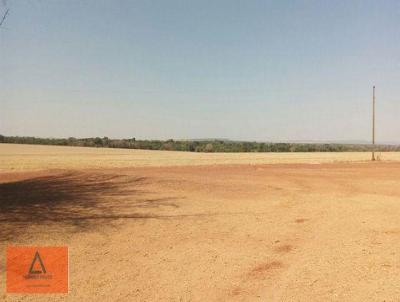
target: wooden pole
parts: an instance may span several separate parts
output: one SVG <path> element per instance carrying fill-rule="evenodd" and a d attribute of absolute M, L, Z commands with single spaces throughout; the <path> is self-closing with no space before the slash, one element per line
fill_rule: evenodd
<path fill-rule="evenodd" d="M 375 86 L 373 86 L 373 102 L 372 119 L 372 161 L 375 161 Z"/>

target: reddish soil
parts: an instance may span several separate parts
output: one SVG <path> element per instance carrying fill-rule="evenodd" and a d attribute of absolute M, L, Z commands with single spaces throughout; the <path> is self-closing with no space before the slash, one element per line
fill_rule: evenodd
<path fill-rule="evenodd" d="M 93 169 L 84 169 L 5 173 L 0 174 L 0 239 L 2 251 L 0 261 L 2 300 L 11 301 L 396 301 L 400 295 L 400 163 L 355 163 L 263 165 L 236 165 Z M 11 245 L 68 245 L 70 253 L 70 291 L 68 295 L 17 295 L 5 294 L 5 247 Z"/>

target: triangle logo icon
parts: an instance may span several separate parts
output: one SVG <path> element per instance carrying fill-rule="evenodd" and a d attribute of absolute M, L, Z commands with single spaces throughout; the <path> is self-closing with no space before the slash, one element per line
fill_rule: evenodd
<path fill-rule="evenodd" d="M 29 270 L 29 274 L 46 274 L 46 269 L 45 267 L 38 251 L 37 250 L 33 259 Z"/>

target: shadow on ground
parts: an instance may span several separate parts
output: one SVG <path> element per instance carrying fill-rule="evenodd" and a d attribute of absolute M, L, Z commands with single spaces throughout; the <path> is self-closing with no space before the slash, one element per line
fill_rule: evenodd
<path fill-rule="evenodd" d="M 0 184 L 0 241 L 9 240 L 23 233 L 25 228 L 29 225 L 50 225 L 55 223 L 64 225 L 78 231 L 87 230 L 88 228 L 109 225 L 110 220 L 125 218 L 137 219 L 152 218 L 158 218 L 151 211 L 163 206 L 176 208 L 179 206 L 173 201 L 177 198 L 148 198 L 149 193 L 138 188 L 150 181 L 146 178 L 121 175 L 94 173 L 84 173 L 72 172 L 42 177 L 38 177 L 14 182 Z"/>

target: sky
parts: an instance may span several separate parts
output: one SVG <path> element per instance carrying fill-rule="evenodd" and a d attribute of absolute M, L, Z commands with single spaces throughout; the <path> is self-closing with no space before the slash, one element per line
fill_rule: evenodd
<path fill-rule="evenodd" d="M 51 137 L 81 137 L 106 136 L 113 138 L 165 139 L 218 138 L 265 141 L 319 140 L 330 141 L 348 140 L 371 141 L 372 86 L 376 84 L 377 142 L 400 142 L 400 1 L 236 1 L 230 0 L 170 1 L 34 0 L 1 0 L 0 7 L 1 15 L 8 7 L 11 11 L 0 29 L 0 134 Z"/>

